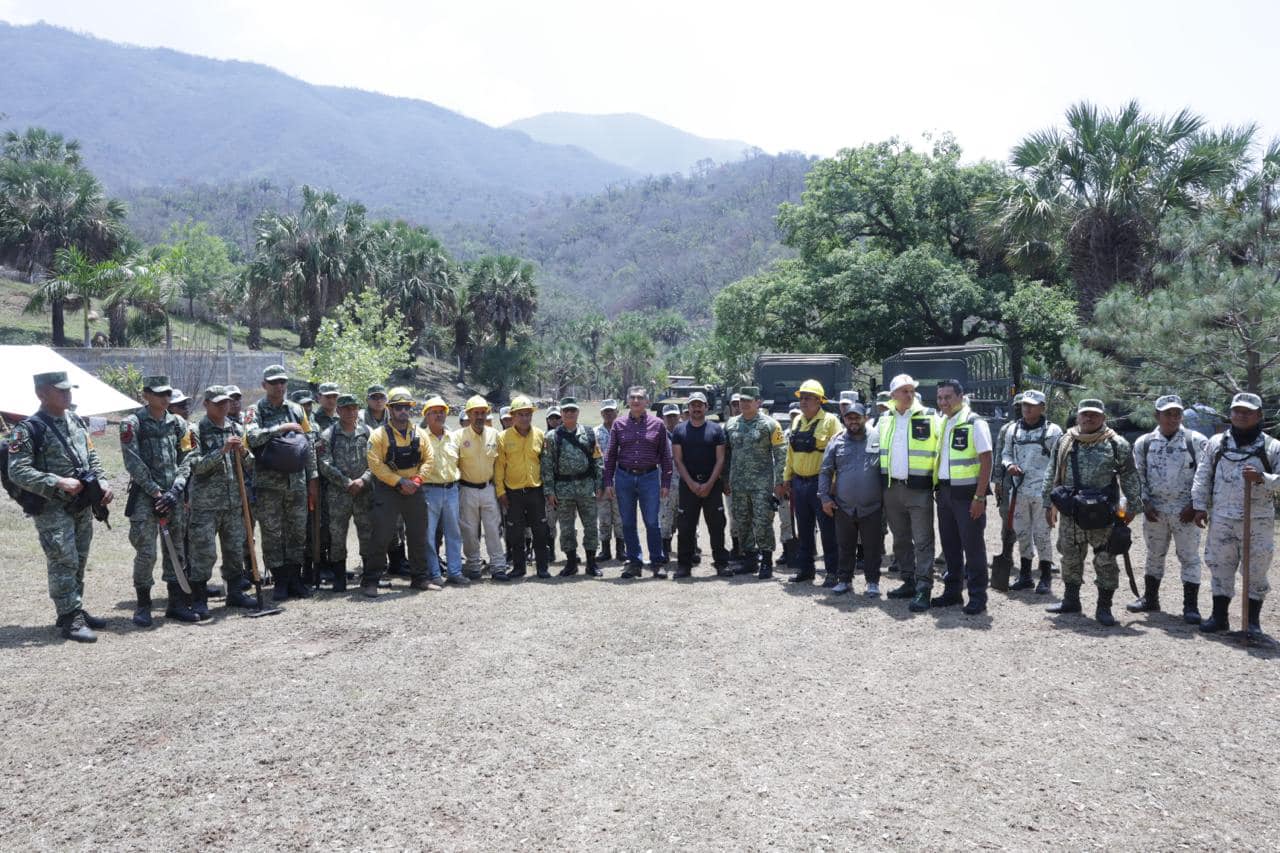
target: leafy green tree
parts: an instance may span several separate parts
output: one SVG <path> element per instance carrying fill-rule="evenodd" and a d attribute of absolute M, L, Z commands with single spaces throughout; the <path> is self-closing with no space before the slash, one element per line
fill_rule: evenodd
<path fill-rule="evenodd" d="M 119 268 L 119 282 L 112 290 L 107 307 L 115 309 L 132 306 L 145 315 L 149 324 L 163 320 L 165 348 L 173 349 L 173 338 L 170 308 L 182 295 L 183 281 L 175 272 L 175 259 L 181 257 L 181 251 L 165 246 L 154 246 L 127 259 Z"/>
<path fill-rule="evenodd" d="M 532 264 L 511 256 L 486 256 L 473 263 L 468 270 L 466 311 L 470 316 L 471 332 L 492 335 L 492 340 L 486 348 L 498 353 L 485 352 L 482 356 L 489 392 L 496 400 L 503 400 L 527 360 L 536 360 L 536 353 L 531 343 L 523 339 L 518 346 L 513 345 L 513 336 L 524 335 L 524 330 L 531 322 L 537 307 L 537 291 Z M 509 376 L 499 370 L 496 365 L 506 365 L 516 373 Z"/>
<path fill-rule="evenodd" d="M 170 248 L 167 264 L 172 273 L 181 283 L 179 296 L 187 302 L 187 316 L 195 318 L 194 304 L 197 300 L 204 301 L 236 276 L 238 271 L 231 258 L 231 250 L 228 243 L 210 232 L 206 223 L 187 223 L 171 225 L 165 241 Z"/>
<path fill-rule="evenodd" d="M 113 261 L 91 262 L 85 254 L 75 247 L 61 248 L 54 254 L 52 273 L 31 296 L 24 310 L 28 313 L 40 313 L 50 304 L 56 301 L 63 302 L 74 296 L 80 303 L 83 316 L 83 346 L 87 348 L 91 345 L 90 334 L 90 318 L 93 300 L 110 296 L 121 280 L 121 265 Z"/>
<path fill-rule="evenodd" d="M 302 369 L 312 382 L 328 381 L 337 382 L 342 389 L 363 389 L 373 384 L 385 383 L 392 374 L 410 364 L 410 343 L 406 334 L 404 321 L 397 311 L 387 309 L 384 299 L 375 290 L 369 289 L 359 294 L 349 294 L 330 316 L 323 320 L 317 334 L 315 346 L 306 350 L 302 356 Z"/>
<path fill-rule="evenodd" d="M 652 338 L 641 328 L 634 326 L 616 326 L 603 345 L 601 356 L 607 370 L 616 383 L 618 395 L 633 385 L 649 385 L 659 372 L 655 361 L 657 354 Z"/>
<path fill-rule="evenodd" d="M 374 249 L 379 290 L 406 319 L 411 344 L 415 352 L 421 351 L 423 333 L 431 323 L 441 321 L 450 313 L 454 287 L 461 275 L 441 244 L 425 228 L 413 227 L 401 221 L 392 224 L 382 223 L 375 227 L 376 235 Z"/>

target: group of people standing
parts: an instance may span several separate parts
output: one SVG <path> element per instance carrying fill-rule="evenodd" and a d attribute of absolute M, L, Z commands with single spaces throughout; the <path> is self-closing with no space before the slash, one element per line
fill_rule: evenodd
<path fill-rule="evenodd" d="M 1052 613 L 1079 613 L 1085 556 L 1093 550 L 1098 622 L 1109 626 L 1126 523 L 1142 514 L 1148 555 L 1144 591 L 1130 611 L 1158 610 L 1163 566 L 1171 543 L 1182 567 L 1185 619 L 1199 624 L 1200 528 L 1207 526 L 1213 609 L 1201 630 L 1223 630 L 1243 550 L 1251 549 L 1249 630 L 1258 631 L 1274 535 L 1273 495 L 1280 489 L 1280 443 L 1261 432 L 1261 401 L 1253 394 L 1235 395 L 1230 430 L 1207 439 L 1181 425 L 1182 402 L 1173 394 L 1156 400 L 1157 427 L 1131 447 L 1107 426 L 1101 401 L 1083 400 L 1067 432 L 1047 420 L 1045 395 L 1033 390 L 1018 395 L 1018 415 L 993 438 L 956 379 L 937 384 L 937 411 L 924 407 L 911 376 L 899 375 L 870 411 L 855 392 L 841 392 L 838 415 L 826 410 L 826 390 L 813 379 L 802 384 L 787 428 L 761 410 L 759 388 L 743 387 L 734 397 L 734 413 L 724 425 L 710 419 L 703 393 L 654 415 L 644 386 L 628 389 L 623 417 L 612 399 L 601 404 L 601 426 L 582 425 L 578 400 L 567 396 L 549 412 L 546 430 L 533 426 L 534 403 L 520 396 L 500 411 L 500 430 L 484 397 L 466 400 L 457 430 L 445 428 L 451 407 L 438 395 L 419 404 L 407 388 L 370 387 L 363 402 L 329 382 L 290 400 L 284 366 L 264 370 L 262 398 L 241 413 L 239 388 L 214 385 L 203 392 L 204 415 L 195 425 L 170 411 L 173 390 L 163 375 L 143 380 L 143 406 L 120 421 L 120 443 L 130 481 L 127 506 L 139 627 L 152 625 L 151 591 L 158 551 L 169 598 L 165 617 L 186 623 L 207 620 L 213 568 L 220 550 L 226 607 L 254 610 L 262 599 L 249 594 L 254 520 L 261 539 L 262 577 L 270 576 L 275 600 L 309 596 L 322 579 L 339 593 L 355 578 L 365 597 L 377 597 L 389 571 L 405 573 L 414 591 L 467 585 L 485 575 L 505 583 L 529 574 L 548 579 L 557 526 L 565 576 L 604 574 L 600 563 L 618 557 L 624 578 L 666 577 L 675 540 L 675 578 L 689 577 L 701 560 L 697 527 L 706 523 L 715 574 L 772 577 L 776 518 L 783 518 L 784 553 L 796 584 L 815 581 L 819 540 L 826 570 L 823 584 L 842 596 L 863 573 L 867 596 L 878 597 L 886 533 L 901 582 L 887 597 L 906 600 L 911 613 L 960 604 L 970 616 L 985 612 L 989 587 L 1048 594 L 1052 586 L 1051 529 L 1056 525 L 1064 593 Z M 71 640 L 92 641 L 104 623 L 84 610 L 82 596 L 94 514 L 114 499 L 84 423 L 71 412 L 71 386 L 64 373 L 34 376 L 41 411 L 17 426 L 9 442 L 8 475 L 28 497 L 46 559 L 59 630 Z M 1009 537 L 990 577 L 984 533 L 991 491 Z M 345 546 L 353 522 L 359 545 L 360 569 L 349 573 Z M 945 564 L 940 595 L 933 596 L 936 528 Z M 998 571 L 1016 543 L 1021 561 L 1016 581 Z M 310 586 L 302 569 L 309 553 L 322 553 Z"/>

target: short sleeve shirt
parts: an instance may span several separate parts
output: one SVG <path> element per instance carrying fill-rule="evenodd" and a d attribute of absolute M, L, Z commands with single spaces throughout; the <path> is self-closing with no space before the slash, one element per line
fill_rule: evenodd
<path fill-rule="evenodd" d="M 715 467 L 716 457 L 715 447 L 725 445 L 725 434 L 720 424 L 706 420 L 701 427 L 695 427 L 691 422 L 681 422 L 676 428 L 671 437 L 672 446 L 680 446 L 684 466 L 695 479 L 709 476 Z"/>

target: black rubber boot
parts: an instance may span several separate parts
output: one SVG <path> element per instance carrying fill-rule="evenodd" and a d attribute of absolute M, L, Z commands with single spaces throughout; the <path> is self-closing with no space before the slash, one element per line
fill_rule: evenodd
<path fill-rule="evenodd" d="M 769 551 L 760 551 L 757 558 L 759 567 L 757 574 L 757 579 L 768 579 L 772 577 L 773 573 L 773 554 Z"/>
<path fill-rule="evenodd" d="M 1183 619 L 1187 624 L 1196 625 L 1201 624 L 1201 616 L 1198 609 L 1198 598 L 1199 584 L 1184 582 L 1183 585 L 1184 599 L 1183 608 Z"/>
<path fill-rule="evenodd" d="M 1082 612 L 1080 597 L 1080 584 L 1067 583 L 1060 603 L 1046 608 L 1046 612 L 1057 614 L 1069 614 Z"/>
<path fill-rule="evenodd" d="M 191 606 L 190 598 L 177 583 L 168 583 L 168 605 L 165 612 L 166 618 L 173 619 L 183 622 L 194 623 L 200 621 L 200 617 Z"/>
<path fill-rule="evenodd" d="M 1039 564 L 1040 579 L 1036 586 L 1035 593 L 1039 595 L 1050 594 L 1052 587 L 1052 562 L 1043 560 Z"/>
<path fill-rule="evenodd" d="M 599 561 L 605 561 L 613 559 L 610 542 L 606 539 L 601 545 L 600 549 L 596 557 Z"/>
<path fill-rule="evenodd" d="M 192 604 L 192 608 L 202 622 L 210 619 L 211 615 L 208 608 L 208 599 L 207 582 L 201 581 L 191 581 L 192 595 L 191 600 Z"/>
<path fill-rule="evenodd" d="M 603 576 L 603 573 L 599 567 L 595 556 L 589 553 L 588 554 L 586 560 L 586 573 L 590 576 L 595 577 L 599 577 Z"/>
<path fill-rule="evenodd" d="M 1231 600 L 1229 596 L 1216 596 L 1212 597 L 1212 614 L 1209 619 L 1203 620 L 1200 626 L 1200 630 L 1205 633 L 1215 633 L 1229 630 L 1228 610 Z"/>
<path fill-rule="evenodd" d="M 258 609 L 258 603 L 255 595 L 251 595 L 242 589 L 238 578 L 229 578 L 227 582 L 228 592 L 223 605 L 228 608 L 240 608 L 254 610 Z"/>
<path fill-rule="evenodd" d="M 151 613 L 152 603 L 150 587 L 135 587 L 137 604 L 132 619 L 133 623 L 139 627 L 149 628 L 154 624 Z"/>
<path fill-rule="evenodd" d="M 1144 575 L 1144 594 L 1125 607 L 1127 611 L 1136 613 L 1141 612 L 1160 611 L 1159 588 L 1161 579 L 1148 575 Z"/>
<path fill-rule="evenodd" d="M 1114 590 L 1105 590 L 1099 589 L 1097 595 L 1097 602 L 1095 612 L 1095 618 L 1104 627 L 1114 627 L 1117 623 L 1111 611 L 1114 594 Z"/>
<path fill-rule="evenodd" d="M 288 577 L 287 588 L 289 596 L 299 598 L 308 598 L 312 596 L 313 590 L 302 580 L 302 567 L 297 564 L 292 564 L 285 567 Z"/>
<path fill-rule="evenodd" d="M 80 610 L 75 610 L 58 617 L 55 624 L 63 638 L 78 642 L 91 643 L 96 641 L 97 635 L 88 625 L 85 619 L 85 614 Z"/>
<path fill-rule="evenodd" d="M 332 590 L 334 593 L 345 592 L 347 587 L 347 574 L 345 561 L 341 562 L 334 561 L 329 564 L 333 579 Z"/>
<path fill-rule="evenodd" d="M 287 600 L 289 596 L 287 573 L 285 567 L 276 567 L 269 570 L 273 581 L 273 589 L 272 596 L 273 600 L 278 602 Z"/>
<path fill-rule="evenodd" d="M 1258 636 L 1262 636 L 1262 631 L 1260 623 L 1260 615 L 1262 600 L 1248 599 L 1248 622 L 1247 631 L 1249 635 Z"/>
<path fill-rule="evenodd" d="M 1009 586 L 1009 591 L 1019 591 L 1033 588 L 1036 585 L 1033 579 L 1032 560 L 1028 558 L 1021 558 L 1018 579 Z"/>
<path fill-rule="evenodd" d="M 561 577 L 569 577 L 577 574 L 579 570 L 579 563 L 576 551 L 567 555 L 564 566 L 558 574 Z"/>

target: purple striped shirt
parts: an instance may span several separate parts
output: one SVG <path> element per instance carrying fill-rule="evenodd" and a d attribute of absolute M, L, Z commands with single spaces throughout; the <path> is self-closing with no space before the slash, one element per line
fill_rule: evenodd
<path fill-rule="evenodd" d="M 672 458 L 669 438 L 663 420 L 647 411 L 643 419 L 635 419 L 628 414 L 617 419 L 611 427 L 609 445 L 604 468 L 604 487 L 611 487 L 614 482 L 614 475 L 617 469 L 645 469 L 659 466 L 661 488 L 670 488 L 672 472 Z"/>

